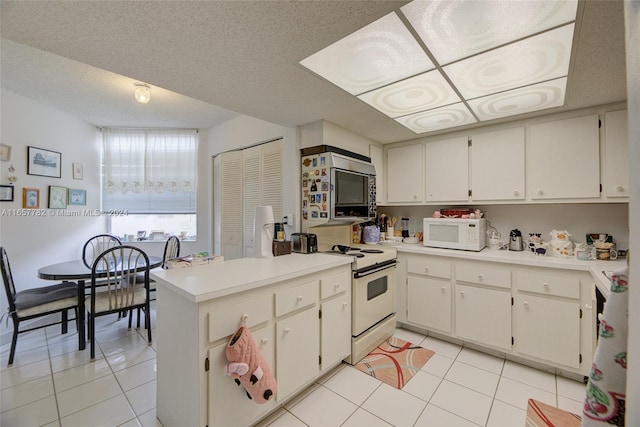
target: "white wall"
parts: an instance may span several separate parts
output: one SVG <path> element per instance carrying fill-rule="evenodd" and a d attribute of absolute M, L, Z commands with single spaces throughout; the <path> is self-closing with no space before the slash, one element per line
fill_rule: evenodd
<path fill-rule="evenodd" d="M 103 231 L 105 222 L 101 216 L 62 217 L 53 215 L 61 210 L 47 210 L 48 186 L 53 185 L 87 190 L 87 209 L 99 209 L 99 162 L 100 150 L 98 140 L 98 131 L 95 127 L 59 111 L 7 90 L 3 89 L 1 109 L 1 138 L 3 143 L 12 147 L 10 162 L 2 162 L 2 184 L 7 184 L 8 168 L 11 163 L 16 168 L 15 175 L 18 179 L 15 183 L 14 202 L 1 202 L 2 215 L 0 219 L 0 243 L 8 253 L 17 290 L 53 283 L 36 278 L 38 268 L 53 263 L 80 258 L 83 245 L 87 237 Z M 62 178 L 55 178 L 27 175 L 27 145 L 60 152 L 62 161 Z M 40 217 L 12 216 L 17 212 L 27 212 L 22 210 L 22 191 L 23 187 L 40 189 L 40 206 L 48 216 Z M 83 180 L 73 180 L 72 175 L 72 162 L 81 162 L 84 167 Z M 6 296 L 3 289 L 0 306 L 3 311 L 7 307 Z M 86 206 L 74 207 L 66 210 L 80 210 Z M 6 330 L 4 321 L 1 330 Z"/>
<path fill-rule="evenodd" d="M 625 9 L 626 43 L 627 82 L 629 121 L 629 151 L 630 189 L 630 218 L 640 218 L 640 169 L 638 165 L 640 161 L 640 123 L 638 119 L 640 115 L 640 64 L 640 54 L 637 47 L 640 43 L 640 2 L 629 0 L 625 0 Z M 633 260 L 630 266 L 629 307 L 627 401 L 626 425 L 631 426 L 640 425 L 640 405 L 636 405 L 640 400 L 640 261 L 640 227 L 636 221 L 630 221 L 631 248 Z M 627 404 L 634 401 L 636 404 Z"/>

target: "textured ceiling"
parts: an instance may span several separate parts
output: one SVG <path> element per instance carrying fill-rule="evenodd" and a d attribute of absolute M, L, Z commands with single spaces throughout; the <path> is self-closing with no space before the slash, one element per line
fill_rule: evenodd
<path fill-rule="evenodd" d="M 399 9 L 406 1 L 207 1 L 193 2 L 171 1 L 103 1 L 81 2 L 57 1 L 4 1 L 0 3 L 2 45 L 1 82 L 3 87 L 63 110 L 98 126 L 162 126 L 207 128 L 220 123 L 238 113 L 290 127 L 324 119 L 376 141 L 386 143 L 416 138 L 415 134 L 371 107 L 301 67 L 300 60 L 392 11 Z M 626 97 L 624 58 L 624 25 L 622 0 L 580 0 L 574 47 L 565 106 L 527 116 L 623 101 Z M 133 100 L 133 82 L 146 82 L 152 87 L 152 103 L 140 105 Z"/>

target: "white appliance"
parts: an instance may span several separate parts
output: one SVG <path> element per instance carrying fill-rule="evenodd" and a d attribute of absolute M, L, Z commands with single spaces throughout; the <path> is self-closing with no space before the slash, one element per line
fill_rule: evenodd
<path fill-rule="evenodd" d="M 476 251 L 481 251 L 486 245 L 486 219 L 439 218 L 423 218 L 423 245 L 430 247 Z"/>
<path fill-rule="evenodd" d="M 354 364 L 358 362 L 371 351 L 394 333 L 396 324 L 395 304 L 397 251 L 394 247 L 373 245 L 352 244 L 352 223 L 340 225 L 311 227 L 310 231 L 317 234 L 319 251 L 352 258 L 352 347 L 350 363 Z"/>
<path fill-rule="evenodd" d="M 254 220 L 254 256 L 257 258 L 265 258 L 273 256 L 272 248 L 274 219 L 272 206 L 257 206 L 255 211 Z"/>

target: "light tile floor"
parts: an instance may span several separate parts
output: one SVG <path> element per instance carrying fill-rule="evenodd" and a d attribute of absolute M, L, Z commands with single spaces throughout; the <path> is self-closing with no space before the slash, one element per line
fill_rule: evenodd
<path fill-rule="evenodd" d="M 532 398 L 580 414 L 585 390 L 584 384 L 407 330 L 397 329 L 396 336 L 430 349 L 436 353 L 401 391 L 390 387 L 346 364 L 341 365 L 260 423 L 260 427 L 307 426 L 525 426 L 527 399 Z M 51 327 L 20 336 L 14 366 L 7 367 L 9 344 L 5 343 L 0 349 L 1 425 L 5 427 L 18 426 L 161 426 L 155 415 L 156 381 L 155 344 L 148 346 L 143 331 L 128 330 L 123 320 L 118 321 L 114 315 L 98 319 L 96 361 L 89 361 L 89 350 L 77 352 L 77 333 L 61 335 L 59 327 Z"/>

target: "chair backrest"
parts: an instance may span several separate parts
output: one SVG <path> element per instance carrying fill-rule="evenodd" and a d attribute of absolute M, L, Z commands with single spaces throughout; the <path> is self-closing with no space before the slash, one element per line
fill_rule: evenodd
<path fill-rule="evenodd" d="M 162 264 L 162 268 L 166 268 L 166 261 L 178 257 L 180 253 L 180 241 L 178 237 L 173 235 L 168 238 L 165 245 Z"/>
<path fill-rule="evenodd" d="M 139 297 L 140 286 L 144 286 L 147 301 L 149 297 L 149 259 L 145 252 L 138 248 L 131 246 L 123 245 L 107 249 L 97 256 L 91 268 L 92 272 L 91 285 L 91 310 L 95 311 L 96 282 L 103 289 L 107 287 L 106 291 L 101 291 L 101 295 L 106 295 L 108 299 L 108 311 L 117 310 L 140 304 L 145 301 Z M 136 277 L 145 278 L 141 284 Z"/>
<path fill-rule="evenodd" d="M 115 236 L 107 234 L 99 234 L 89 239 L 83 246 L 82 257 L 84 263 L 87 268 L 91 268 L 96 258 L 103 252 L 108 249 L 121 245 L 121 242 L 119 238 Z"/>
<path fill-rule="evenodd" d="M 0 247 L 0 257 L 1 271 L 5 289 L 9 305 L 9 312 L 13 313 L 15 310 L 15 297 L 16 293 L 11 271 L 8 257 L 6 251 L 4 247 Z"/>

